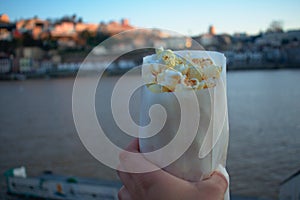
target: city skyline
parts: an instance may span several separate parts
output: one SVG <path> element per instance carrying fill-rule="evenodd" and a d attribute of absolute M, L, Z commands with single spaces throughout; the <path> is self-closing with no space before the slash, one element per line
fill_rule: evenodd
<path fill-rule="evenodd" d="M 51 18 L 56 19 L 68 15 L 76 14 L 78 18 L 82 17 L 84 22 L 94 23 L 98 23 L 102 21 L 107 22 L 113 20 L 118 21 L 123 18 L 129 19 L 131 24 L 136 27 L 155 28 L 166 29 L 189 35 L 195 35 L 207 32 L 209 25 L 215 25 L 217 33 L 227 33 L 231 34 L 245 32 L 249 34 L 255 34 L 261 31 L 265 31 L 273 20 L 282 20 L 284 30 L 299 29 L 300 13 L 296 11 L 300 6 L 300 2 L 295 0 L 281 1 L 277 0 L 267 1 L 261 1 L 255 0 L 243 3 L 233 0 L 208 2 L 198 1 L 190 1 L 188 5 L 186 2 L 165 1 L 161 2 L 145 2 L 141 3 L 135 0 L 128 2 L 112 0 L 111 2 L 89 1 L 91 3 L 85 3 L 82 1 L 57 1 L 59 0 L 37 2 L 32 0 L 24 1 L 10 0 L 12 1 L 0 1 L 1 13 L 7 13 L 11 21 L 30 18 L 37 16 L 43 19 Z"/>

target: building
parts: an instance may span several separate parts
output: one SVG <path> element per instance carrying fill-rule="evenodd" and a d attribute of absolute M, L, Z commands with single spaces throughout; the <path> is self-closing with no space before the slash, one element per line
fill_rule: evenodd
<path fill-rule="evenodd" d="M 23 33 L 27 32 L 31 33 L 33 39 L 41 39 L 42 32 L 43 33 L 49 31 L 50 26 L 48 21 L 37 18 L 31 18 L 33 19 L 21 20 L 16 23 L 17 30 L 21 33 Z"/>
<path fill-rule="evenodd" d="M 281 32 L 267 33 L 263 35 L 255 40 L 255 44 L 259 46 L 270 45 L 268 46 L 278 47 L 285 43 L 293 42 L 294 41 L 299 42 L 300 40 L 300 30 L 296 31 Z"/>
<path fill-rule="evenodd" d="M 11 59 L 8 57 L 0 57 L 0 74 L 5 74 L 11 72 L 12 64 L 12 59 Z"/>
<path fill-rule="evenodd" d="M 9 17 L 7 14 L 0 14 L 0 23 L 9 23 L 10 22 Z"/>
<path fill-rule="evenodd" d="M 209 25 L 209 29 L 208 33 L 211 35 L 215 35 L 216 34 L 216 30 L 214 26 L 212 24 L 210 27 Z"/>
<path fill-rule="evenodd" d="M 109 34 L 113 35 L 121 32 L 133 29 L 134 27 L 130 25 L 129 21 L 128 19 L 125 19 L 121 20 L 121 23 L 114 21 L 109 22 L 108 24 L 102 23 L 101 22 L 98 28 L 98 32 L 103 33 Z"/>
<path fill-rule="evenodd" d="M 24 47 L 23 50 L 23 56 L 24 58 L 28 58 L 37 60 L 41 60 L 45 55 L 45 53 L 41 48 L 37 47 Z"/>
<path fill-rule="evenodd" d="M 22 73 L 30 72 L 33 71 L 34 67 L 33 69 L 33 60 L 29 58 L 20 58 L 19 63 L 19 71 Z"/>
<path fill-rule="evenodd" d="M 58 24 L 55 25 L 53 29 L 52 31 L 51 29 L 51 36 L 54 37 L 58 37 L 56 38 L 63 37 L 73 37 L 77 35 L 76 32 L 75 28 L 75 24 L 72 22 L 65 21 L 67 22 L 62 22 Z"/>
<path fill-rule="evenodd" d="M 16 28 L 16 25 L 11 23 L 10 22 L 8 15 L 4 14 L 1 14 L 0 17 L 0 40 L 12 41 L 13 39 L 13 32 Z"/>
<path fill-rule="evenodd" d="M 91 33 L 96 33 L 98 28 L 98 25 L 96 24 L 79 23 L 76 23 L 75 26 L 75 31 L 78 33 L 85 31 L 87 31 Z"/>

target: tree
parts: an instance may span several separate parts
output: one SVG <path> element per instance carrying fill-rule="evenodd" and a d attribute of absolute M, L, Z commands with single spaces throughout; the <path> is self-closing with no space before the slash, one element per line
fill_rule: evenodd
<path fill-rule="evenodd" d="M 73 14 L 71 18 L 72 22 L 75 23 L 76 21 L 77 15 L 75 14 Z"/>
<path fill-rule="evenodd" d="M 275 20 L 277 21 L 272 21 L 268 29 L 267 28 L 267 32 L 275 33 L 278 32 L 283 32 L 283 22 L 279 20 Z"/>

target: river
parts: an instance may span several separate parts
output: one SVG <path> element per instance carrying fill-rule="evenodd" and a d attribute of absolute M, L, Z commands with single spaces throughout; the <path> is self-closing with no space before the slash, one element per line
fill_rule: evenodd
<path fill-rule="evenodd" d="M 230 139 L 227 165 L 231 178 L 231 193 L 235 195 L 276 199 L 278 194 L 280 182 L 300 168 L 300 102 L 300 70 L 268 70 L 264 71 L 229 71 L 227 84 L 230 130 Z M 74 124 L 72 113 L 72 90 L 74 78 L 64 78 L 62 79 L 46 79 L 4 82 L 0 82 L 0 142 L 0 174 L 11 167 L 26 166 L 29 176 L 39 175 L 43 170 L 49 170 L 60 174 L 107 179 L 117 179 L 116 173 L 93 158 L 83 146 L 77 134 Z M 97 95 L 96 101 L 108 101 L 110 97 L 110 91 L 118 77 L 106 77 L 101 82 L 103 89 Z M 96 103 L 96 109 L 98 113 L 108 108 L 103 108 L 104 104 Z M 1 175 L 0 182 L 2 196 L 5 189 L 4 179 Z M 124 145 L 129 142 L 129 138 L 115 137 L 117 141 L 122 141 Z M 117 130 L 111 122 L 111 133 L 117 135 Z"/>

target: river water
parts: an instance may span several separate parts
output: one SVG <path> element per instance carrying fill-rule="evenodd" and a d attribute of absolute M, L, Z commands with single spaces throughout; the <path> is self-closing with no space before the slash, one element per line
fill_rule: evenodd
<path fill-rule="evenodd" d="M 300 169 L 300 86 L 300 70 L 271 70 L 269 71 L 232 71 L 228 73 L 228 99 L 230 130 L 230 140 L 227 165 L 231 178 L 231 193 L 236 195 L 276 199 L 278 194 L 280 182 L 296 171 Z M 63 79 L 54 79 L 32 80 L 0 83 L 0 174 L 11 167 L 26 166 L 28 175 L 32 176 L 40 174 L 44 170 L 49 170 L 60 174 L 107 179 L 117 179 L 116 173 L 93 158 L 83 146 L 77 134 L 73 120 L 72 111 L 72 90 L 74 78 L 65 78 Z M 118 77 L 107 77 L 102 80 L 96 96 L 96 111 L 100 114 L 108 109 L 104 102 L 110 100 L 110 91 Z M 118 130 L 108 115 L 104 114 L 103 123 L 107 124 L 114 142 L 119 142 L 120 146 L 124 146 L 129 142 L 130 138 L 119 136 Z M 1 175 L 0 182 L 2 195 L 5 188 L 4 179 Z M 133 115 L 138 112 L 133 111 Z"/>

